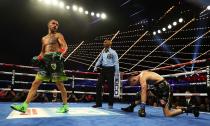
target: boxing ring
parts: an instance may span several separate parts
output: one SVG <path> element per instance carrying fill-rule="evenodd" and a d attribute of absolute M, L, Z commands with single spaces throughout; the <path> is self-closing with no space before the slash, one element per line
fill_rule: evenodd
<path fill-rule="evenodd" d="M 146 118 L 141 118 L 137 116 L 137 107 L 133 113 L 126 113 L 121 111 L 119 107 L 124 107 L 128 104 L 114 104 L 114 109 L 108 110 L 106 106 L 102 109 L 94 109 L 90 107 L 93 103 L 70 103 L 70 111 L 65 114 L 57 114 L 53 113 L 58 105 L 57 103 L 32 103 L 30 106 L 33 112 L 29 115 L 18 115 L 26 118 L 19 118 L 16 114 L 12 119 L 11 111 L 9 107 L 10 103 L 1 103 L 1 107 L 0 122 L 1 126 L 10 126 L 14 125 L 29 126 L 27 125 L 33 126 L 42 125 L 49 126 L 53 125 L 66 126 L 66 125 L 79 126 L 83 125 L 88 126 L 96 125 L 105 126 L 114 126 L 118 125 L 131 126 L 137 126 L 135 125 L 142 126 L 146 125 L 155 126 L 167 126 L 184 125 L 198 126 L 202 125 L 207 126 L 210 124 L 209 120 L 210 116 L 209 113 L 200 113 L 200 117 L 196 118 L 192 115 L 183 114 L 176 117 L 170 118 L 166 118 L 163 116 L 161 108 L 157 107 L 158 108 L 147 106 L 148 114 Z M 40 117 L 33 117 L 34 114 L 38 115 L 41 113 Z M 82 115 L 81 113 L 82 110 Z"/>
<path fill-rule="evenodd" d="M 188 125 L 195 126 L 199 126 L 201 125 L 206 126 L 210 124 L 210 113 L 204 112 L 200 112 L 200 116 L 196 118 L 193 114 L 182 114 L 178 116 L 170 118 L 165 118 L 162 112 L 162 108 L 158 107 L 146 106 L 147 113 L 147 117 L 143 118 L 138 117 L 137 112 L 140 107 L 136 107 L 133 113 L 126 113 L 120 110 L 122 107 L 126 107 L 129 103 L 115 102 L 113 109 L 108 109 L 107 103 L 103 103 L 103 108 L 92 108 L 93 102 L 89 103 L 69 103 L 70 107 L 70 111 L 68 113 L 60 114 L 56 113 L 56 109 L 61 103 L 57 102 L 49 103 L 31 103 L 30 106 L 25 114 L 20 112 L 12 111 L 9 106 L 13 103 L 9 102 L 0 102 L 0 111 L 1 109 L 0 118 L 0 126 L 22 125 L 28 125 L 32 126 L 43 125 L 47 126 L 52 124 L 57 125 L 70 125 L 77 126 L 83 125 L 90 126 L 94 125 L 109 126 L 119 125 L 132 126 L 137 125 L 142 126 L 146 125 L 155 126 L 161 125 L 162 126 Z M 0 73 L 2 77 L 0 81 L 4 85 L 11 84 L 13 85 L 13 91 L 20 92 L 27 92 L 29 89 L 36 72 L 34 69 L 38 69 L 35 67 L 11 64 L 0 63 Z M 98 73 L 66 70 L 65 71 L 69 79 L 65 84 L 68 93 L 72 95 L 77 94 L 95 94 L 95 90 Z M 178 84 L 169 81 L 170 85 L 174 88 L 185 86 L 203 86 L 209 89 L 209 65 L 205 68 L 189 72 L 163 75 L 161 75 L 165 78 L 174 78 L 186 76 L 202 75 L 203 79 L 193 82 L 188 82 L 184 81 Z M 130 86 L 127 84 L 127 80 L 126 76 L 131 73 L 124 73 L 119 81 L 120 82 L 115 83 L 115 98 L 119 100 L 126 96 L 131 96 L 135 95 L 138 90 L 140 90 L 140 86 Z M 61 93 L 58 91 L 53 91 L 55 85 L 51 83 L 43 83 L 40 88 L 37 92 L 50 93 Z M 154 71 L 161 69 L 181 67 L 179 66 L 186 65 L 196 63 L 203 63 L 207 60 L 199 60 L 160 68 L 156 68 Z M 174 96 L 208 96 L 208 92 L 199 92 L 190 94 L 180 93 L 174 93 Z M 0 88 L 1 91 L 6 91 L 11 89 L 5 88 Z M 107 95 L 107 92 L 103 92 L 103 95 Z M 4 79 L 4 75 L 6 79 L 8 80 Z"/>

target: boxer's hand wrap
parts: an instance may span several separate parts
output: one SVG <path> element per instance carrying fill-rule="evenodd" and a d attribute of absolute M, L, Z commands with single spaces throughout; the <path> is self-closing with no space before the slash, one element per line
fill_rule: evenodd
<path fill-rule="evenodd" d="M 62 47 L 59 51 L 60 53 L 64 53 L 65 51 L 64 47 L 63 49 Z"/>
<path fill-rule="evenodd" d="M 44 58 L 40 55 L 36 58 L 40 61 L 44 60 L 42 59 Z"/>

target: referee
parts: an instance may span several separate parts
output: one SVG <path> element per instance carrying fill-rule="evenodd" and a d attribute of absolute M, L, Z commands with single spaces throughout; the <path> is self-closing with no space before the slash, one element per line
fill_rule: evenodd
<path fill-rule="evenodd" d="M 119 67 L 118 56 L 116 52 L 116 51 L 111 48 L 112 42 L 111 40 L 105 40 L 103 44 L 104 45 L 104 49 L 100 55 L 100 56 L 94 68 L 95 73 L 100 65 L 102 69 L 99 77 L 98 80 L 96 87 L 96 104 L 93 106 L 91 106 L 95 108 L 100 107 L 102 107 L 102 84 L 104 84 L 106 80 L 107 81 L 109 88 L 109 93 L 108 104 L 110 109 L 114 108 L 113 107 L 114 93 L 114 76 L 116 80 L 120 78 L 118 78 L 119 74 Z"/>

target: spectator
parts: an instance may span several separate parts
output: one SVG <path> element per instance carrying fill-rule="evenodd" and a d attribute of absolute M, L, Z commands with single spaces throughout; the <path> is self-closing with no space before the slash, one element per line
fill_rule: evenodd
<path fill-rule="evenodd" d="M 16 95 L 12 88 L 12 85 L 8 85 L 7 90 L 4 90 L 0 91 L 0 101 L 5 102 L 12 101 L 12 100 Z"/>

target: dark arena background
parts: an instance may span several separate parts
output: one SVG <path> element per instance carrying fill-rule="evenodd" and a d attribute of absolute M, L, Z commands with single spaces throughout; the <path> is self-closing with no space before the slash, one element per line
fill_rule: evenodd
<path fill-rule="evenodd" d="M 0 18 L 1 32 L 0 37 L 1 41 L 0 50 L 0 126 L 12 126 L 16 125 L 25 126 L 102 126 L 117 126 L 121 125 L 126 126 L 174 126 L 178 125 L 183 126 L 210 126 L 210 79 L 209 75 L 210 71 L 210 0 L 0 0 Z M 36 91 L 26 112 L 19 112 L 11 109 L 11 105 L 16 104 L 24 104 L 33 82 L 38 71 L 40 72 L 41 66 L 32 64 L 32 58 L 39 55 L 43 48 L 42 37 L 49 33 L 48 22 L 53 19 L 57 20 L 59 24 L 58 32 L 63 35 L 68 47 L 67 51 L 63 57 L 64 69 L 67 80 L 63 82 L 67 92 L 67 103 L 69 110 L 65 113 L 57 113 L 57 108 L 63 105 L 60 89 L 52 80 L 42 83 Z M 145 70 L 154 72 L 160 75 L 169 83 L 173 95 L 170 101 L 171 112 L 181 108 L 188 109 L 181 114 L 173 117 L 166 117 L 162 110 L 161 103 L 157 96 L 150 92 L 155 86 L 148 83 L 147 99 L 146 106 L 146 117 L 139 117 L 140 104 L 135 107 L 133 112 L 125 112 L 120 109 L 133 103 L 137 92 L 141 91 L 141 84 L 131 85 L 128 80 L 130 76 Z M 98 71 L 94 71 L 95 64 L 103 52 L 105 40 L 112 40 L 112 44 L 111 48 L 115 50 L 118 55 L 119 69 L 119 75 L 115 76 L 114 83 L 114 103 L 112 107 L 107 103 L 110 99 L 109 94 L 110 90 L 108 80 L 103 83 L 102 90 L 102 106 L 96 108 L 91 106 L 95 104 L 97 97 L 96 93 L 98 79 L 103 71 L 103 67 L 99 67 Z M 191 107 L 193 111 L 186 111 Z M 50 66 L 56 65 L 51 62 Z M 198 115 L 194 112 L 195 107 Z M 138 101 L 141 101 L 140 95 Z"/>

